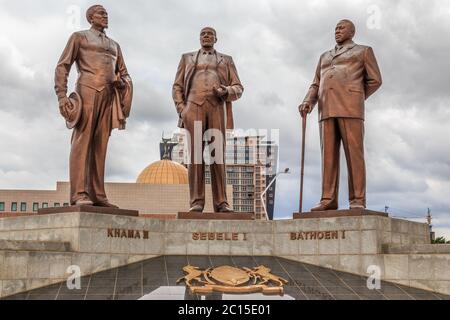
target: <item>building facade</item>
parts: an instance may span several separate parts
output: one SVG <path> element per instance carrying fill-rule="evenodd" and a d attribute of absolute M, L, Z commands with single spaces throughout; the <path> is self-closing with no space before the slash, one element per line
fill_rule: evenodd
<path fill-rule="evenodd" d="M 124 209 L 138 210 L 141 216 L 157 217 L 171 219 L 175 218 L 178 212 L 185 212 L 189 210 L 189 191 L 187 169 L 181 165 L 169 160 L 162 160 L 151 164 L 142 171 L 138 178 L 136 183 L 105 183 L 105 189 L 109 199 L 113 203 Z M 70 183 L 66 182 L 57 182 L 56 190 L 0 190 L 0 216 L 28 215 L 36 213 L 41 208 L 69 206 Z M 211 190 L 206 190 L 206 196 L 205 211 L 211 212 L 213 211 Z M 226 193 L 232 197 L 232 186 L 228 185 Z"/>

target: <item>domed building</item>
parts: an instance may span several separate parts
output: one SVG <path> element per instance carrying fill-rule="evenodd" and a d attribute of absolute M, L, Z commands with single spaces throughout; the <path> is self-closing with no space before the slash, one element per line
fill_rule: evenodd
<path fill-rule="evenodd" d="M 162 160 L 156 161 L 147 166 L 138 176 L 136 183 L 115 183 L 109 182 L 105 183 L 105 189 L 111 203 L 118 205 L 122 209 L 138 210 L 141 216 L 154 217 L 166 219 L 175 219 L 178 212 L 186 212 L 190 209 L 189 198 L 188 171 L 183 165 L 170 160 L 170 142 L 165 141 L 165 149 L 163 153 Z M 39 208 L 68 206 L 69 193 L 70 187 L 69 182 L 57 182 L 56 190 L 0 190 L 0 216 L 14 216 L 35 214 Z M 213 212 L 211 187 L 206 186 L 205 191 L 205 212 Z M 233 200 L 232 185 L 227 185 L 227 193 L 231 204 Z"/>
<path fill-rule="evenodd" d="M 113 203 L 117 203 L 122 208 L 138 210 L 142 216 L 153 217 L 159 217 L 169 219 L 175 218 L 178 212 L 183 212 L 188 211 L 190 206 L 189 201 L 188 171 L 186 167 L 169 159 L 165 154 L 162 160 L 156 161 L 150 164 L 139 174 L 135 183 L 108 183 L 105 185 L 107 193 Z M 210 188 L 206 188 L 206 198 L 205 211 L 211 212 L 213 210 L 212 203 L 212 194 Z M 232 195 L 232 186 L 228 186 L 227 193 Z"/>
<path fill-rule="evenodd" d="M 171 184 L 169 185 L 178 184 L 188 184 L 188 170 L 182 165 L 168 159 L 163 159 L 155 162 L 146 167 L 140 174 L 137 179 L 136 183 L 145 184 Z"/>

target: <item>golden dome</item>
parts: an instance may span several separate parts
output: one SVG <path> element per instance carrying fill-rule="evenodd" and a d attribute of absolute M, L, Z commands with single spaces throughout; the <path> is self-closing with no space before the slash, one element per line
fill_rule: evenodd
<path fill-rule="evenodd" d="M 154 184 L 188 184 L 188 172 L 186 168 L 180 164 L 170 160 L 161 160 L 151 164 L 143 170 L 139 176 L 138 175 L 137 183 Z"/>

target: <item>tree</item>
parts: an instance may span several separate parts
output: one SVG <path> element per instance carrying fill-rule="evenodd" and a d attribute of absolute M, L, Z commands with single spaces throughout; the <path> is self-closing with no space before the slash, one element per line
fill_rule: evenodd
<path fill-rule="evenodd" d="M 432 241 L 433 244 L 450 244 L 450 241 L 447 241 L 444 237 L 440 236 L 442 237 L 439 237 Z"/>

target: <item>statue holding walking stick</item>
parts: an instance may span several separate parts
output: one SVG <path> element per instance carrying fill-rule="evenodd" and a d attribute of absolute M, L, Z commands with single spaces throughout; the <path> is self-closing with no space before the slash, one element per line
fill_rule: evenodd
<path fill-rule="evenodd" d="M 322 54 L 317 67 L 314 79 L 303 102 L 299 107 L 299 111 L 303 119 L 303 140 L 306 127 L 306 115 L 312 111 L 314 104 L 318 103 L 319 121 L 322 155 L 322 194 L 320 203 L 310 210 L 313 211 L 338 210 L 339 169 L 340 147 L 342 142 L 347 162 L 350 209 L 364 209 L 366 205 L 366 178 L 364 154 L 364 110 L 365 100 L 375 92 L 381 85 L 382 81 L 380 71 L 373 51 L 371 47 L 355 44 L 352 40 L 355 34 L 355 25 L 349 20 L 340 20 L 337 25 L 335 31 L 336 48 Z M 302 146 L 302 174 L 303 172 L 304 150 L 304 140 Z M 302 208 L 302 200 L 300 200 L 300 213 Z M 301 190 L 303 185 L 303 173 L 302 175 Z"/>

